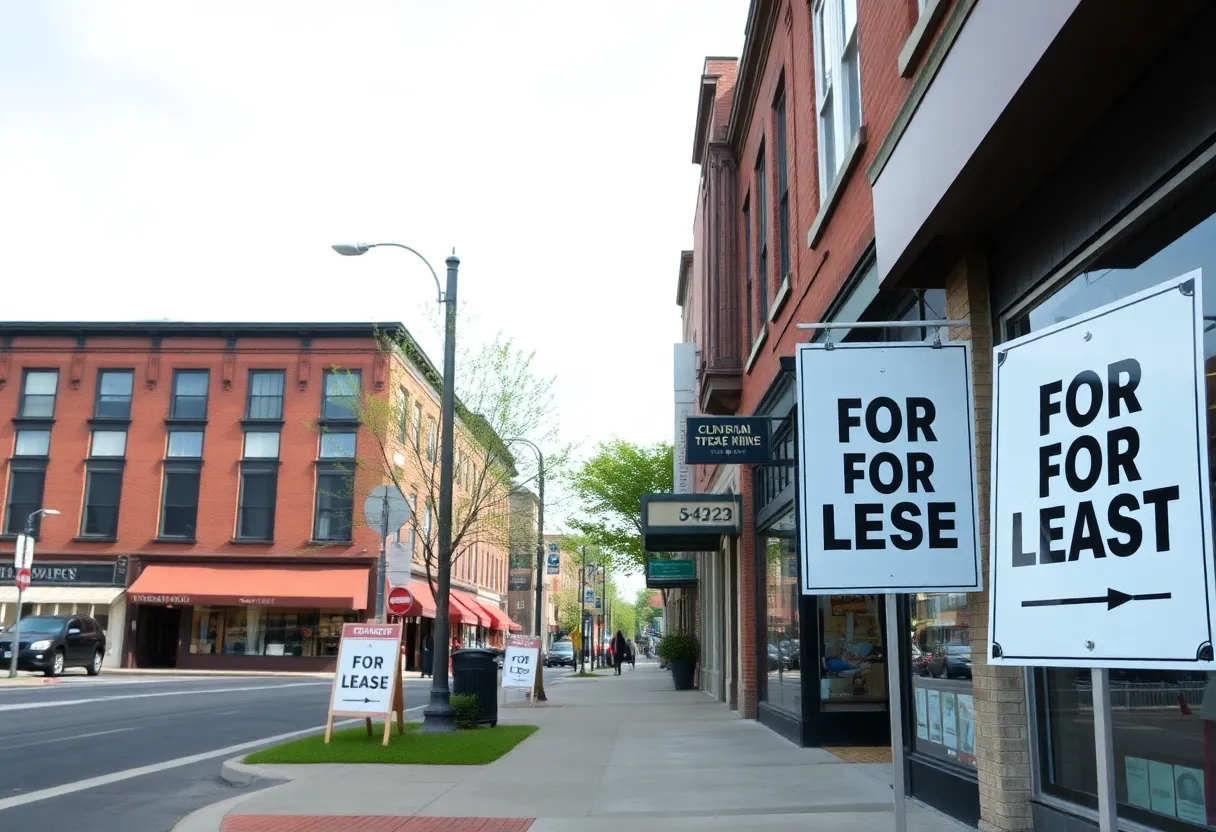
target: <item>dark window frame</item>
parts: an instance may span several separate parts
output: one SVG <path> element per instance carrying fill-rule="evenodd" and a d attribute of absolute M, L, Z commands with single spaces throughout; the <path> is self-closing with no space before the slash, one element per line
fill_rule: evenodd
<path fill-rule="evenodd" d="M 329 411 L 330 397 L 328 393 L 328 380 L 332 377 L 349 375 L 357 379 L 356 395 L 361 396 L 363 391 L 362 378 L 362 369 L 328 369 L 323 372 L 321 391 L 320 423 L 338 423 L 357 424 L 359 420 L 358 413 L 349 411 L 345 406 L 341 409 L 347 411 L 346 415 L 331 415 Z"/>
<path fill-rule="evenodd" d="M 240 468 L 240 478 L 235 540 L 254 542 L 273 542 L 277 509 L 277 480 L 280 464 L 279 460 L 242 460 Z M 249 493 L 248 482 L 249 477 L 265 477 L 269 479 L 269 505 L 252 506 L 245 504 Z M 250 534 L 245 531 L 246 511 L 268 511 L 268 533 L 264 535 Z"/>
<path fill-rule="evenodd" d="M 757 242 L 757 269 L 758 301 L 757 310 L 759 314 L 760 329 L 763 330 L 768 314 L 769 303 L 768 292 L 768 198 L 766 177 L 767 171 L 765 147 L 762 139 L 755 166 L 756 186 L 756 208 L 758 225 Z"/>
<path fill-rule="evenodd" d="M 14 433 L 13 458 L 20 459 L 47 459 L 49 456 L 49 450 L 51 439 L 51 431 L 49 427 L 37 426 L 39 427 L 19 427 Z M 23 433 L 47 433 L 47 452 L 43 454 L 24 454 L 18 452 L 20 436 Z"/>
<path fill-rule="evenodd" d="M 353 543 L 354 501 L 353 493 L 355 474 L 354 465 L 337 462 L 318 462 L 316 468 L 314 491 L 314 508 L 313 541 L 328 543 Z M 320 532 L 322 516 L 346 514 L 345 528 L 346 537 L 335 536 L 332 532 L 323 538 Z M 349 496 L 339 495 L 322 489 L 322 479 L 328 479 L 342 477 L 350 492 Z M 334 500 L 344 500 L 347 506 L 322 506 L 322 497 Z"/>
<path fill-rule="evenodd" d="M 209 405 L 210 381 L 210 369 L 183 368 L 173 370 L 172 388 L 170 403 L 170 419 L 177 420 L 206 422 Z M 186 376 L 202 376 L 206 381 L 206 393 L 202 396 L 203 406 L 201 415 L 186 415 L 179 412 L 179 399 L 185 398 L 192 399 L 201 398 L 196 395 L 189 395 L 183 396 L 178 393 L 178 380 Z"/>
<path fill-rule="evenodd" d="M 59 368 L 48 368 L 32 367 L 23 369 L 22 374 L 22 381 L 17 418 L 28 420 L 41 420 L 50 421 L 54 419 L 58 400 L 58 382 L 60 374 Z M 52 401 L 50 414 L 44 415 L 30 415 L 26 413 L 27 402 L 30 395 L 42 398 L 47 394 L 31 394 L 27 393 L 29 376 L 35 373 L 55 373 L 55 391 L 50 397 Z"/>
<path fill-rule="evenodd" d="M 786 105 L 786 94 L 783 78 L 779 83 L 778 92 L 773 106 L 777 170 L 778 235 L 780 279 L 785 280 L 792 268 L 790 255 L 789 224 L 789 190 L 788 175 Z"/>
<path fill-rule="evenodd" d="M 86 462 L 85 492 L 82 507 L 80 537 L 86 537 L 90 539 L 113 540 L 117 539 L 119 516 L 120 518 L 122 489 L 125 460 L 117 458 L 102 458 Z M 115 492 L 113 505 L 93 506 L 94 489 L 95 487 L 94 478 L 98 476 L 110 477 L 117 475 L 117 488 Z M 113 531 L 109 533 L 89 530 L 91 508 L 112 508 L 113 513 L 112 522 Z"/>
<path fill-rule="evenodd" d="M 201 498 L 201 475 L 202 465 L 201 460 L 189 458 L 170 458 L 163 463 L 162 488 L 160 503 L 159 532 L 158 539 L 169 541 L 192 541 L 197 539 L 198 525 L 198 509 Z M 170 506 L 168 502 L 169 494 L 169 477 L 193 476 L 196 482 L 193 520 L 191 526 L 193 532 L 186 534 L 175 534 L 167 531 L 167 511 L 171 508 L 189 508 L 184 504 Z"/>
<path fill-rule="evenodd" d="M 5 515 L 4 536 L 13 536 L 24 533 L 25 524 L 29 514 L 41 508 L 45 495 L 47 462 L 46 458 L 26 457 L 10 459 L 10 469 L 5 499 Z M 22 501 L 21 505 L 34 507 L 28 510 L 23 510 L 18 514 L 13 513 L 13 498 L 16 492 L 15 479 L 17 475 L 36 475 L 40 482 L 36 501 Z M 35 518 L 34 536 L 36 540 L 40 536 L 42 514 Z"/>
<path fill-rule="evenodd" d="M 285 406 L 286 378 L 286 371 L 282 369 L 254 368 L 248 371 L 247 376 L 246 402 L 244 416 L 244 421 L 257 422 L 282 423 Z M 277 376 L 281 382 L 278 396 L 271 396 L 254 393 L 254 382 L 256 376 Z M 277 416 L 254 416 L 254 401 L 264 399 L 269 400 L 278 398 Z"/>
<path fill-rule="evenodd" d="M 98 369 L 95 394 L 94 399 L 93 420 L 116 421 L 129 421 L 133 403 L 134 385 L 134 368 L 116 368 L 106 367 Z M 106 374 L 118 375 L 122 374 L 129 375 L 131 379 L 131 392 L 127 394 L 125 413 L 121 415 L 102 414 L 103 398 L 103 384 Z"/>
<path fill-rule="evenodd" d="M 744 269 L 746 320 L 746 351 L 751 349 L 753 338 L 754 313 L 753 308 L 754 297 L 753 274 L 753 262 L 752 251 L 753 243 L 750 193 L 744 197 L 742 209 L 742 219 L 744 230 L 745 271 Z"/>

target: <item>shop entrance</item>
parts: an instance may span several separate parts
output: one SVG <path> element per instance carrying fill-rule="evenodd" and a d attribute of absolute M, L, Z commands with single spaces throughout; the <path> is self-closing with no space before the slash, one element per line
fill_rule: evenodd
<path fill-rule="evenodd" d="M 176 668 L 182 609 L 174 607 L 150 606 L 140 606 L 137 618 L 136 642 L 135 655 L 137 667 L 156 668 Z"/>

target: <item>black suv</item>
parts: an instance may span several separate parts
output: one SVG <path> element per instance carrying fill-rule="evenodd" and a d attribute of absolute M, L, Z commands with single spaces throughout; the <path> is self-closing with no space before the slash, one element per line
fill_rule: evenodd
<path fill-rule="evenodd" d="M 73 615 L 69 616 L 31 616 L 20 620 L 19 635 L 18 669 L 40 671 L 49 676 L 59 676 L 66 667 L 84 667 L 90 676 L 100 674 L 106 647 L 105 634 L 99 624 L 90 616 Z M 12 629 L 0 636 L 0 666 L 6 667 L 12 656 Z"/>

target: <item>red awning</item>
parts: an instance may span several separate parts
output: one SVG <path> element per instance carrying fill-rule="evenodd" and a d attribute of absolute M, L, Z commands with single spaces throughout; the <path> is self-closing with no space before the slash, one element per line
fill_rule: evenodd
<path fill-rule="evenodd" d="M 505 612 L 492 604 L 475 599 L 481 609 L 485 611 L 490 617 L 492 622 L 491 627 L 492 629 L 505 632 L 510 630 L 511 624 L 513 623 Z"/>
<path fill-rule="evenodd" d="M 145 567 L 127 591 L 128 600 L 138 604 L 169 605 L 216 605 L 290 607 L 312 607 L 367 610 L 368 578 L 369 569 L 364 568 L 291 565 L 277 566 L 152 564 Z"/>
<path fill-rule="evenodd" d="M 491 628 L 493 620 L 476 599 L 463 591 L 452 589 L 451 593 L 452 599 L 457 599 L 464 609 L 469 612 L 469 617 L 463 620 L 462 624 L 479 625 L 484 628 Z"/>
<path fill-rule="evenodd" d="M 412 599 L 411 604 L 403 617 L 419 617 L 436 618 L 436 605 L 433 594 L 428 583 L 424 580 L 411 580 L 407 587 Z"/>
<path fill-rule="evenodd" d="M 449 624 L 462 623 L 474 626 L 478 623 L 478 618 L 476 614 L 468 609 L 457 596 L 456 591 L 452 590 L 449 593 Z"/>
<path fill-rule="evenodd" d="M 509 621 L 509 628 L 510 632 L 522 632 L 523 626 L 513 620 Z"/>

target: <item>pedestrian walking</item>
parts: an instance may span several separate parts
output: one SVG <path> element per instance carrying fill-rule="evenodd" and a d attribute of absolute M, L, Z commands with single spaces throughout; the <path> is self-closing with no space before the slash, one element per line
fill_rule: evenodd
<path fill-rule="evenodd" d="M 434 652 L 434 644 L 433 635 L 428 632 L 423 638 L 421 648 L 421 675 L 423 678 L 434 675 L 432 667 Z"/>
<path fill-rule="evenodd" d="M 622 671 L 622 666 L 625 660 L 628 645 L 622 631 L 618 630 L 612 641 L 611 647 L 613 656 L 613 663 L 615 670 L 615 675 L 621 675 Z"/>
<path fill-rule="evenodd" d="M 637 647 L 635 642 L 629 641 L 627 645 L 628 647 L 628 660 L 632 670 L 636 670 L 636 661 Z"/>

